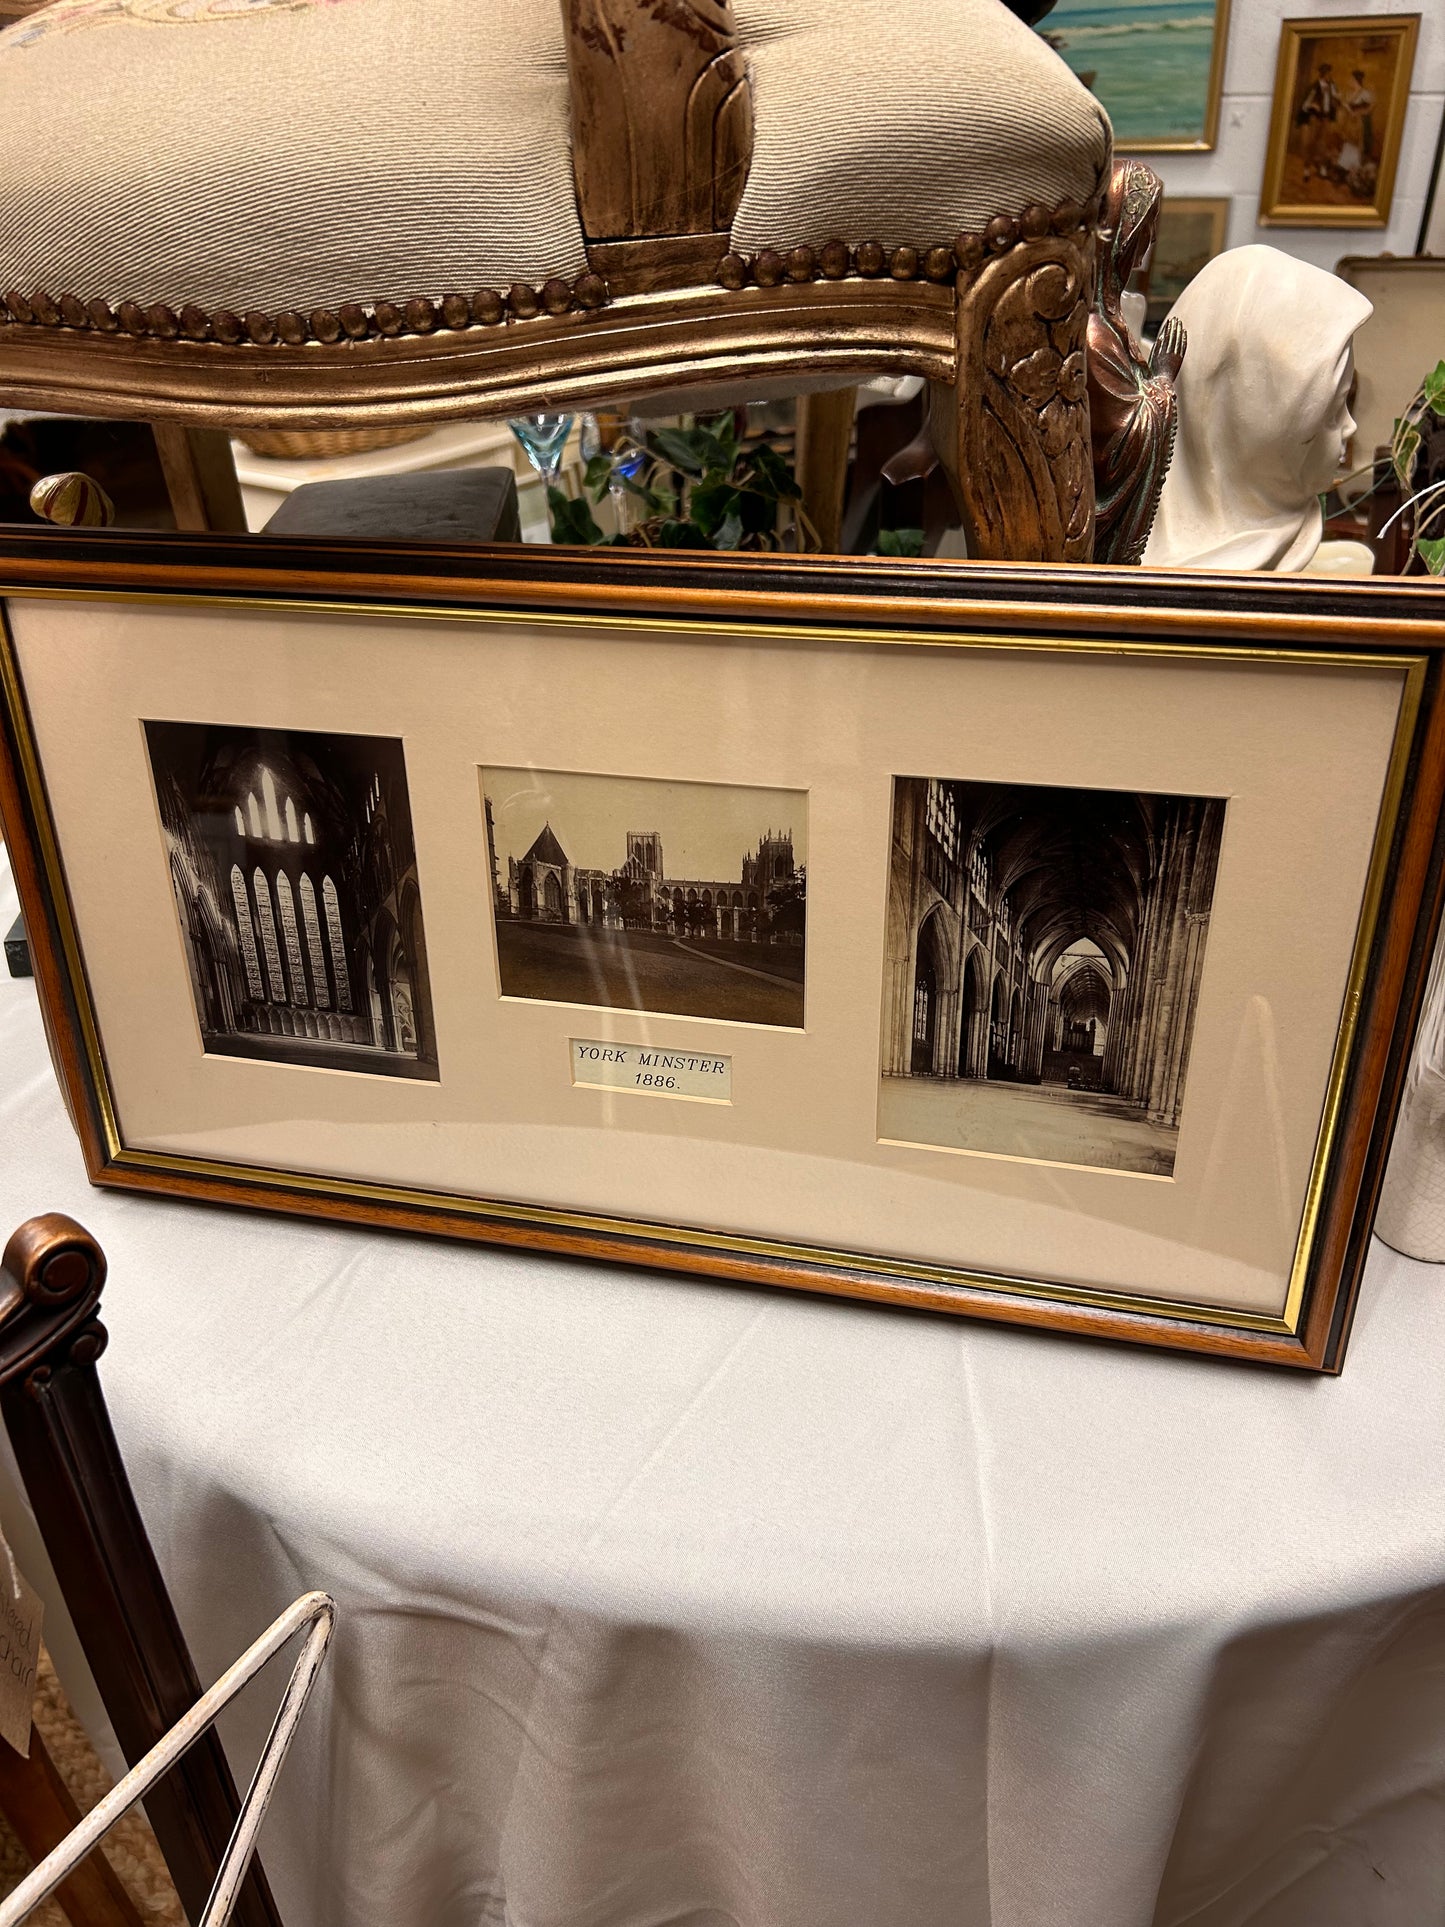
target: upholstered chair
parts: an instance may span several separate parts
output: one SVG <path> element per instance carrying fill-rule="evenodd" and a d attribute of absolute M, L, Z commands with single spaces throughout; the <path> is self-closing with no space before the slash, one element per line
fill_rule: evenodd
<path fill-rule="evenodd" d="M 1082 561 L 1092 554 L 1093 499 L 1084 357 L 1093 245 L 1110 158 L 1109 123 L 1094 99 L 1027 24 L 1032 0 L 561 0 L 54 0 L 0 35 L 0 404 L 154 421 L 184 526 L 222 525 L 235 515 L 220 430 L 388 426 L 674 395 L 681 406 L 841 388 L 871 373 L 921 373 L 931 385 L 932 433 L 957 490 L 971 551 L 980 556 Z"/>

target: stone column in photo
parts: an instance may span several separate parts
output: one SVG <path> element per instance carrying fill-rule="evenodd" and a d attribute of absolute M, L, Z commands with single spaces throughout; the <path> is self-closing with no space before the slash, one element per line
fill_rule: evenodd
<path fill-rule="evenodd" d="M 1019 1067 L 1021 1081 L 1037 1084 L 1041 1081 L 1044 1054 L 1047 1046 L 1052 1014 L 1052 1002 L 1048 983 L 1028 977 L 1025 984 L 1027 998 L 1024 1025 L 1024 1044 Z"/>

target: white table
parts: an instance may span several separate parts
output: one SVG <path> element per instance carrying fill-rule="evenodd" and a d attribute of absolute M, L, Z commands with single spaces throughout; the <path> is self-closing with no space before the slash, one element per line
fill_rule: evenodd
<path fill-rule="evenodd" d="M 1445 1278 L 1376 1247 L 1343 1381 L 1313 1380 L 826 1302 L 90 1191 L 45 1058 L 33 985 L 0 978 L 0 1233 L 40 1209 L 67 1209 L 98 1234 L 111 1259 L 103 1382 L 142 1507 L 203 1676 L 217 1672 L 294 1593 L 323 1585 L 341 1605 L 338 1639 L 262 1844 L 289 1927 L 1348 1927 L 1425 1927 L 1445 1914 Z M 270 1715 L 264 1694 L 230 1739 L 241 1772 Z"/>

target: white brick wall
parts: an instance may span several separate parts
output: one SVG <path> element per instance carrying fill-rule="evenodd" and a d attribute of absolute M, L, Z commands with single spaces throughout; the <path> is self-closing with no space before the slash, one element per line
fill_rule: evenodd
<path fill-rule="evenodd" d="M 1212 152 L 1144 154 L 1171 192 L 1180 196 L 1228 196 L 1232 203 L 1226 246 L 1262 241 L 1330 269 L 1345 253 L 1415 253 L 1445 104 L 1445 0 L 1260 0 L 1233 0 L 1217 147 Z M 1421 13 L 1420 33 L 1390 223 L 1386 229 L 1259 228 L 1257 216 L 1271 112 L 1281 19 L 1401 13 Z M 1434 249 L 1445 252 L 1445 184 L 1441 187 L 1431 224 Z"/>

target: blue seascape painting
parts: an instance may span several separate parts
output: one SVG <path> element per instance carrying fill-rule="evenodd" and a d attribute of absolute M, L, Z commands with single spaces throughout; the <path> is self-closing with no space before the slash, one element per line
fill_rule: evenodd
<path fill-rule="evenodd" d="M 1222 0 L 1061 0 L 1040 25 L 1041 33 L 1099 97 L 1112 119 L 1118 144 L 1131 147 L 1203 143 L 1207 131 L 1210 74 Z"/>

